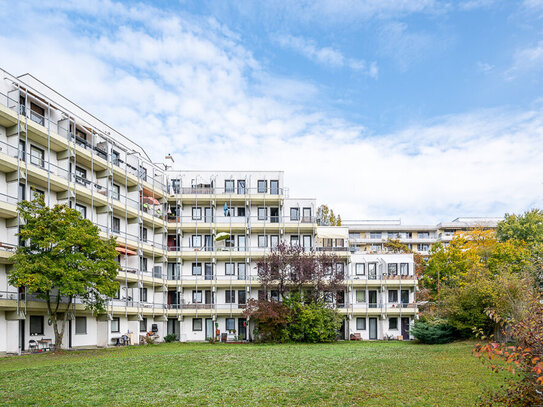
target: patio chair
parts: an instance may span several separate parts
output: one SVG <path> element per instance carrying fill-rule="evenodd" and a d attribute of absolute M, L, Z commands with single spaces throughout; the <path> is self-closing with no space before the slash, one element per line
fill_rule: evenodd
<path fill-rule="evenodd" d="M 35 340 L 31 339 L 30 341 L 29 339 L 29 351 L 32 352 L 36 352 L 39 348 L 38 344 Z"/>

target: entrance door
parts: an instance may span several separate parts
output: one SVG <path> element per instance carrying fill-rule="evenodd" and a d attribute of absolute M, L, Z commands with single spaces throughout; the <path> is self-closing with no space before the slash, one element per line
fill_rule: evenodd
<path fill-rule="evenodd" d="M 241 340 L 246 340 L 247 333 L 246 324 L 246 319 L 244 318 L 238 318 L 238 338 Z"/>
<path fill-rule="evenodd" d="M 377 318 L 369 318 L 369 339 L 372 340 L 377 340 L 378 333 L 377 330 Z"/>
<path fill-rule="evenodd" d="M 68 343 L 70 350 L 72 347 L 72 320 L 71 318 L 68 322 Z"/>
<path fill-rule="evenodd" d="M 19 320 L 19 347 L 21 351 L 24 351 L 25 349 L 25 320 Z"/>
<path fill-rule="evenodd" d="M 404 340 L 409 340 L 409 318 L 403 317 L 401 319 L 401 333 Z"/>
<path fill-rule="evenodd" d="M 167 326 L 167 334 L 175 334 L 178 340 L 179 337 L 180 325 L 180 324 L 178 320 L 176 319 L 168 319 Z"/>
<path fill-rule="evenodd" d="M 206 340 L 213 339 L 214 339 L 214 326 L 212 318 L 206 318 L 205 323 L 205 336 Z"/>

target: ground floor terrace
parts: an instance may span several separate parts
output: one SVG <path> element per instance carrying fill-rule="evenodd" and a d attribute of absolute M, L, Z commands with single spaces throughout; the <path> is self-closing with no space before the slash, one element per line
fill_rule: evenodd
<path fill-rule="evenodd" d="M 310 345 L 296 344 L 274 345 L 239 344 L 177 343 L 109 348 L 87 351 L 67 351 L 60 354 L 50 353 L 0 357 L 0 405 L 19 406 L 35 405 L 106 406 L 170 406 L 349 406 L 475 406 L 480 394 L 503 383 L 503 376 L 493 373 L 471 354 L 474 342 L 462 342 L 445 345 L 418 345 L 411 341 L 376 341 L 372 342 L 342 342 Z"/>

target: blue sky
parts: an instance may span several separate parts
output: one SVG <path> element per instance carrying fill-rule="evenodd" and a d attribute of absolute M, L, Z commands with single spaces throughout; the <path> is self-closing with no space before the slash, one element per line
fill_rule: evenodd
<path fill-rule="evenodd" d="M 312 197 L 337 209 L 345 219 L 401 218 L 403 222 L 439 222 L 462 216 L 497 216 L 543 206 L 543 0 L 471 0 L 459 1 L 416 0 L 212 1 L 147 2 L 16 2 L 0 0 L 0 66 L 14 74 L 30 72 L 145 147 L 156 162 L 172 152 L 180 169 L 284 169 L 291 196 Z"/>

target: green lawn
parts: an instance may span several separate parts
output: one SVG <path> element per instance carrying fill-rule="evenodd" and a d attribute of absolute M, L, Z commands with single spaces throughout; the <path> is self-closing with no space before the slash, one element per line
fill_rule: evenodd
<path fill-rule="evenodd" d="M 403 342 L 345 342 L 346 343 L 310 345 L 273 345 L 169 344 L 65 353 L 61 355 L 47 354 L 0 358 L 0 405 L 109 405 L 154 406 L 158 405 L 229 406 L 276 405 L 369 406 L 472 406 L 482 391 L 499 385 L 503 377 L 492 373 L 477 359 L 471 355 L 472 341 L 445 345 L 419 345 Z"/>

